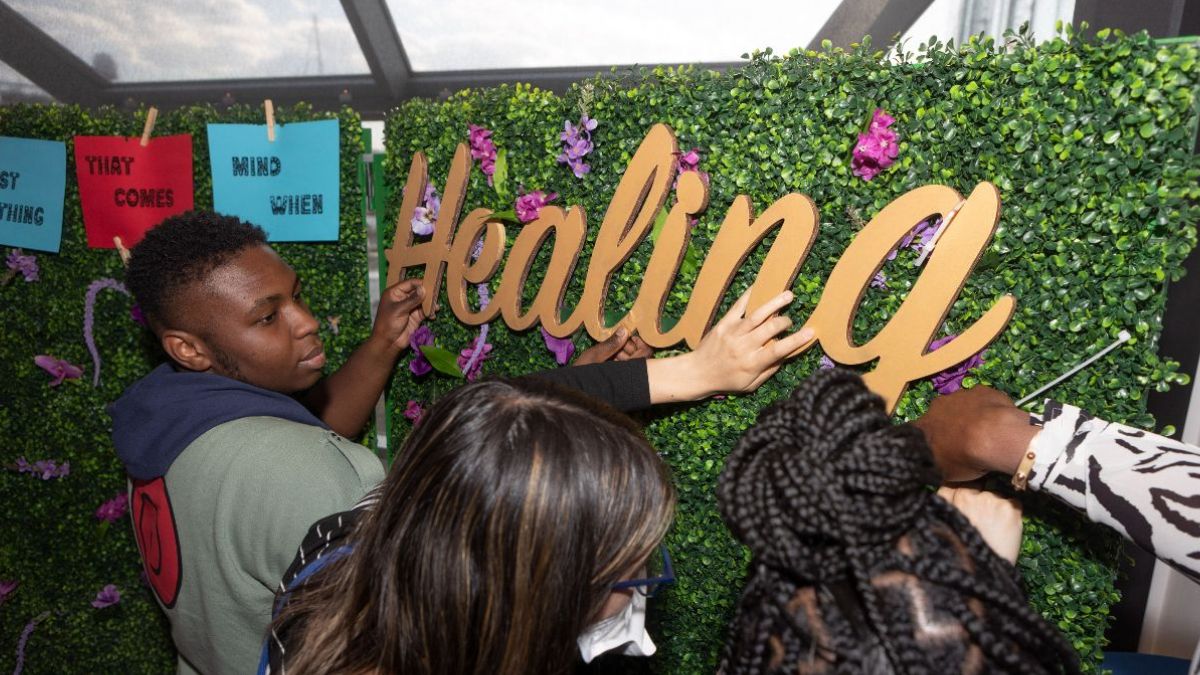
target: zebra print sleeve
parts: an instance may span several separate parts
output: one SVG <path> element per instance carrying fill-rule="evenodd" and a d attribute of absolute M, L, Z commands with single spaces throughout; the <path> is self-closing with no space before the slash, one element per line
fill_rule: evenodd
<path fill-rule="evenodd" d="M 1029 486 L 1051 494 L 1086 513 L 1090 520 L 1107 525 L 1194 580 L 1200 581 L 1200 448 L 1145 431 L 1095 418 L 1073 406 L 1047 401 L 1043 426 L 1029 447 L 1037 453 Z"/>

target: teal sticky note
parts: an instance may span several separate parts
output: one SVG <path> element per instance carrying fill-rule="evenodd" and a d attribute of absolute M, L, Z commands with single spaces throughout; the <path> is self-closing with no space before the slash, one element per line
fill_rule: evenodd
<path fill-rule="evenodd" d="M 337 119 L 275 125 L 275 140 L 269 142 L 266 125 L 228 124 L 209 124 L 207 128 L 213 184 L 214 209 L 263 227 L 271 241 L 336 241 L 339 233 L 339 124 Z"/>
<path fill-rule="evenodd" d="M 63 210 L 66 180 L 66 146 L 63 142 L 0 136 L 0 244 L 57 253 L 61 243 Z"/>

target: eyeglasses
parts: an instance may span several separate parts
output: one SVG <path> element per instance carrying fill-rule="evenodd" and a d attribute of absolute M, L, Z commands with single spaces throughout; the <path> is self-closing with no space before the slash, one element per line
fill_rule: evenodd
<path fill-rule="evenodd" d="M 664 585 L 675 583 L 676 579 L 674 575 L 671 559 L 664 543 L 658 549 L 659 555 L 652 554 L 647 563 L 647 577 L 620 581 L 611 585 L 613 590 L 632 588 L 645 597 L 654 597 Z"/>

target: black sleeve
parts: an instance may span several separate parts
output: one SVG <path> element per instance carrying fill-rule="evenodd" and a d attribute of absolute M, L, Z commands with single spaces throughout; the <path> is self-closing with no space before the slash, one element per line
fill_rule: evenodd
<path fill-rule="evenodd" d="M 530 376 L 575 389 L 601 400 L 620 411 L 627 412 L 647 409 L 651 405 L 647 370 L 645 358 L 625 361 L 612 361 L 588 365 L 567 367 L 535 373 Z"/>

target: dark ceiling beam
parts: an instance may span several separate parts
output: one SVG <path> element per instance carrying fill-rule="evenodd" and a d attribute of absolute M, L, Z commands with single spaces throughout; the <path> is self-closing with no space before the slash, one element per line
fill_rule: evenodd
<path fill-rule="evenodd" d="M 391 14 L 384 0 L 342 0 L 342 6 L 373 76 L 384 94 L 398 100 L 405 95 L 407 83 L 411 75 L 411 66 L 405 52 Z"/>
<path fill-rule="evenodd" d="M 0 60 L 55 98 L 61 101 L 92 105 L 100 102 L 102 91 L 109 83 L 90 66 L 4 2 L 0 2 Z"/>
<path fill-rule="evenodd" d="M 860 43 L 865 36 L 871 36 L 872 45 L 884 48 L 896 37 L 907 31 L 930 5 L 933 0 L 844 0 L 836 9 L 809 44 L 808 49 L 819 49 L 823 40 L 829 39 L 834 46 L 844 48 L 853 43 Z"/>
<path fill-rule="evenodd" d="M 151 105 L 166 109 L 206 102 L 216 104 L 240 103 L 247 104 L 259 104 L 265 99 L 271 99 L 276 106 L 286 106 L 301 102 L 310 103 L 316 110 L 335 110 L 344 105 L 349 105 L 364 115 L 375 116 L 395 105 L 395 101 L 381 92 L 372 75 L 356 76 L 326 76 L 195 81 L 116 83 L 102 93 L 103 102 L 124 106 Z"/>

